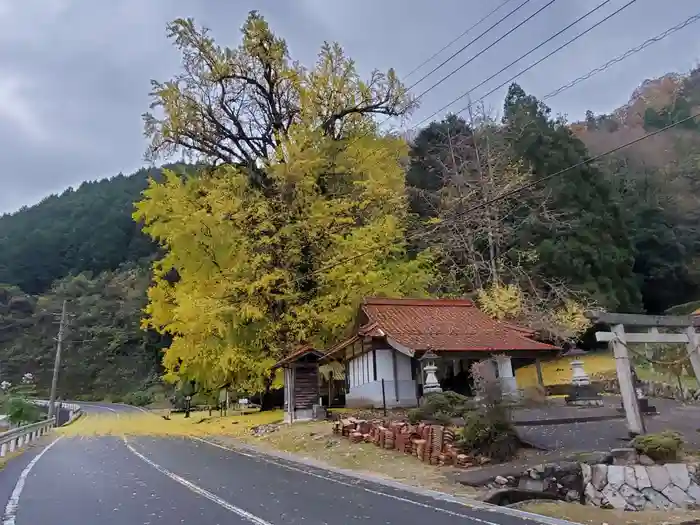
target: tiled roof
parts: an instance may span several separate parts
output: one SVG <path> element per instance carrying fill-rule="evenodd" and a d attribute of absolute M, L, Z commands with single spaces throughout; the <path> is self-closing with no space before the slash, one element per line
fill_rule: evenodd
<path fill-rule="evenodd" d="M 309 354 L 311 354 L 318 358 L 323 357 L 323 352 L 316 350 L 308 345 L 302 345 L 298 347 L 290 354 L 273 365 L 271 368 L 273 370 L 296 361 Z"/>
<path fill-rule="evenodd" d="M 539 351 L 556 350 L 557 347 L 532 340 L 526 336 L 530 331 L 521 327 L 494 320 L 478 309 L 471 300 L 463 299 L 402 299 L 366 298 L 361 307 L 368 321 L 360 330 L 360 334 L 378 337 L 388 336 L 400 344 L 415 351 L 421 351 L 429 349 L 440 351 L 489 351 L 522 350 Z"/>

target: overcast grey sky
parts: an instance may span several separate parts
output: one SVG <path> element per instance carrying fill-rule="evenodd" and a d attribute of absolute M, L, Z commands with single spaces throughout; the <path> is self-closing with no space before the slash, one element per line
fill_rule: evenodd
<path fill-rule="evenodd" d="M 165 24 L 175 17 L 194 17 L 197 22 L 210 27 L 220 44 L 237 45 L 240 27 L 249 9 L 259 9 L 276 32 L 286 38 L 293 57 L 309 64 L 323 40 L 338 40 L 362 70 L 393 67 L 405 74 L 499 4 L 501 0 L 235 0 L 0 0 L 0 213 L 12 211 L 84 181 L 132 172 L 142 166 L 145 146 L 140 115 L 148 108 L 149 79 L 168 80 L 179 68 L 179 56 L 165 37 Z M 698 0 L 638 0 L 633 6 L 517 80 L 526 89 L 539 97 L 699 11 Z M 700 22 L 547 102 L 555 112 L 567 114 L 571 120 L 580 118 L 587 109 L 605 113 L 625 103 L 634 89 L 645 79 L 691 68 L 700 56 Z M 584 13 L 603 0 L 558 0 L 554 5 L 426 96 L 413 122 L 418 122 Z M 525 8 L 415 89 L 416 94 L 456 67 L 548 1 L 532 0 Z M 628 0 L 613 0 L 606 7 L 534 55 L 473 93 L 477 98 Z M 442 59 L 497 20 L 497 15 L 443 54 Z M 488 104 L 499 110 L 503 92 L 489 98 Z M 408 84 L 420 77 L 421 72 L 408 79 Z"/>

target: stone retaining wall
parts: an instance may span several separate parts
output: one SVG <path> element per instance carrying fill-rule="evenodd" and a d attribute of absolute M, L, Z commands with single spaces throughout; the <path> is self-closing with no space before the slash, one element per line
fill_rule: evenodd
<path fill-rule="evenodd" d="M 673 508 L 693 508 L 700 505 L 700 487 L 698 483 L 697 466 L 680 463 L 671 463 L 664 465 L 652 465 L 648 466 L 638 465 L 631 466 L 598 464 L 594 465 L 582 465 L 582 472 L 585 503 L 596 506 L 626 510 L 645 510 L 654 509 L 665 510 Z"/>
<path fill-rule="evenodd" d="M 700 508 L 700 470 L 697 464 L 674 463 L 656 464 L 647 456 L 640 456 L 631 448 L 613 449 L 609 454 L 597 453 L 585 463 L 566 462 L 538 465 L 530 468 L 518 476 L 497 476 L 488 486 L 493 489 L 508 487 L 551 495 L 556 498 L 604 508 L 630 511 L 651 510 L 688 509 Z"/>

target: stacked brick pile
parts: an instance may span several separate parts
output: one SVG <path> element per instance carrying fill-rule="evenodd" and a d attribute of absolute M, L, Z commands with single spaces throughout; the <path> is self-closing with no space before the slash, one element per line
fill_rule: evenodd
<path fill-rule="evenodd" d="M 476 458 L 462 453 L 455 444 L 455 428 L 421 423 L 415 426 L 403 421 L 386 422 L 381 420 L 364 420 L 353 418 L 336 420 L 333 429 L 334 433 L 346 437 L 353 443 L 372 443 L 381 448 L 398 451 L 405 454 L 415 456 L 421 461 L 432 465 L 447 466 L 452 465 L 463 468 L 488 462 L 488 458 Z"/>

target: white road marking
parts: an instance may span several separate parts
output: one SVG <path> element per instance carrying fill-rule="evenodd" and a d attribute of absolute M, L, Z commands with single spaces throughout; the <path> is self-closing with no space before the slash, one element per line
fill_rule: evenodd
<path fill-rule="evenodd" d="M 119 413 L 118 412 L 116 409 L 103 405 L 91 404 L 93 405 L 84 405 L 89 407 L 91 406 L 95 408 L 104 409 L 108 410 L 115 413 Z"/>
<path fill-rule="evenodd" d="M 461 518 L 465 518 L 483 525 L 501 525 L 496 523 L 462 513 L 456 512 L 398 496 L 375 490 L 356 484 L 346 482 L 289 465 L 256 455 L 248 453 L 235 449 L 201 438 L 193 436 L 189 436 L 190 439 L 197 440 L 215 447 L 233 452 L 248 457 L 264 461 L 292 471 L 299 472 L 311 476 L 342 485 L 363 490 L 372 494 L 386 497 L 395 500 L 411 504 Z M 472 508 L 480 510 L 487 510 L 486 508 L 478 507 L 471 507 L 464 505 L 468 508 Z"/>
<path fill-rule="evenodd" d="M 193 492 L 208 499 L 213 502 L 247 520 L 256 525 L 272 525 L 271 523 L 230 503 L 216 495 L 206 490 L 159 465 L 148 458 L 133 448 L 124 436 L 124 442 L 129 450 L 142 460 L 163 474 L 184 486 Z"/>
<path fill-rule="evenodd" d="M 128 405 L 123 405 L 130 408 L 134 408 L 144 413 L 150 414 L 151 413 L 150 411 L 143 408 L 143 407 Z"/>
<path fill-rule="evenodd" d="M 3 517 L 3 525 L 15 525 L 15 519 L 20 497 L 22 492 L 28 475 L 32 469 L 45 453 L 55 445 L 62 437 L 58 437 L 31 460 L 21 473 L 9 500 L 6 505 Z"/>

